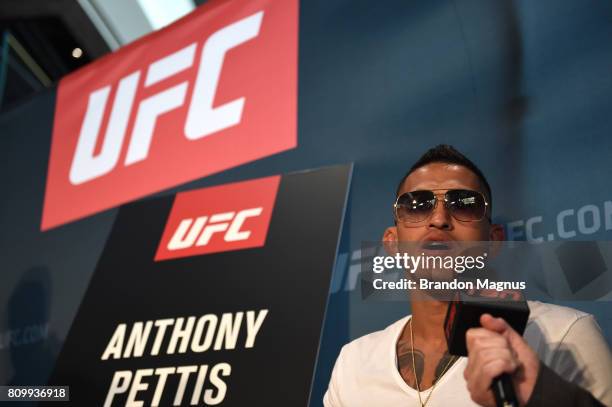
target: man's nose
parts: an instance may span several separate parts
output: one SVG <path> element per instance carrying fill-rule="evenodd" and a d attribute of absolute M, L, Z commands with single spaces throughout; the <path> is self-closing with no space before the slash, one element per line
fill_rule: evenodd
<path fill-rule="evenodd" d="M 438 201 L 429 219 L 429 227 L 432 228 L 447 230 L 451 229 L 451 216 L 448 210 L 445 206 L 444 201 L 442 200 Z"/>

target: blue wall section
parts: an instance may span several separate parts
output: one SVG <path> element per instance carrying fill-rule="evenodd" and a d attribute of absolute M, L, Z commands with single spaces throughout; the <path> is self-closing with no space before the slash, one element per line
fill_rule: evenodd
<path fill-rule="evenodd" d="M 409 312 L 402 304 L 364 304 L 354 290 L 361 242 L 377 240 L 392 221 L 391 208 L 396 185 L 407 169 L 427 148 L 439 143 L 453 144 L 479 165 L 491 182 L 494 198 L 494 220 L 506 225 L 511 239 L 526 240 L 540 237 L 562 239 L 557 215 L 567 209 L 574 211 L 562 224 L 580 240 L 612 240 L 612 74 L 612 4 L 593 0 L 496 1 L 483 0 L 427 1 L 303 0 L 300 10 L 298 148 L 175 188 L 164 193 L 338 163 L 355 162 L 350 198 L 330 298 L 311 404 L 319 405 L 339 348 L 350 339 L 381 328 Z M 115 214 L 113 210 L 40 234 L 39 227 L 53 112 L 54 92 L 41 95 L 0 117 L 0 163 L 8 196 L 0 202 L 0 242 L 4 268 L 0 304 L 6 315 L 0 316 L 0 383 L 15 381 L 33 361 L 17 357 L 25 346 L 36 347 L 52 361 L 76 311 Z M 612 342 L 612 314 L 607 303 L 572 304 L 596 315 L 608 340 Z M 17 344 L 8 333 L 41 323 L 48 327 L 43 336 L 31 344 Z M 35 293 L 43 291 L 48 298 L 38 303 L 44 312 L 27 313 L 19 302 L 19 290 Z M 600 215 L 599 227 L 594 222 L 594 212 Z"/>

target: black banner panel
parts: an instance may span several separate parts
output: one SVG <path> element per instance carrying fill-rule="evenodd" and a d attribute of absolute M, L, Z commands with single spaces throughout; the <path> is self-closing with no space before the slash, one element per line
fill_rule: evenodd
<path fill-rule="evenodd" d="M 350 177 L 350 166 L 336 166 L 323 169 L 270 177 L 184 192 L 171 196 L 137 202 L 121 207 L 109 238 L 55 367 L 49 384 L 70 386 L 70 405 L 81 406 L 259 405 L 276 406 L 307 406 Z"/>

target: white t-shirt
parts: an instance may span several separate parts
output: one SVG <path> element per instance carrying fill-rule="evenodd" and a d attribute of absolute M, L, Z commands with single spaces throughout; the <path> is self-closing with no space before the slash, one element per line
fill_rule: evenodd
<path fill-rule="evenodd" d="M 565 379 L 575 383 L 586 389 L 607 406 L 612 406 L 612 354 L 593 316 L 570 308 L 529 301 L 530 314 L 524 337 L 527 342 L 538 355 L 540 360 Z M 398 370 L 396 362 L 396 344 L 410 316 L 406 316 L 385 329 L 364 336 L 353 341 L 343 347 L 337 359 L 328 388 L 323 400 L 325 407 L 419 406 L 417 391 L 405 383 Z M 476 406 L 469 395 L 463 373 L 467 365 L 467 357 L 458 359 L 439 380 L 427 404 L 428 407 L 467 406 Z M 432 389 L 421 392 L 421 399 L 425 401 Z"/>

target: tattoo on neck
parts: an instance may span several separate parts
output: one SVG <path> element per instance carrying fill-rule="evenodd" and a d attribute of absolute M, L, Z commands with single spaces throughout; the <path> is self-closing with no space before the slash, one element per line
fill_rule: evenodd
<path fill-rule="evenodd" d="M 412 387 L 416 388 L 415 373 L 419 383 L 423 381 L 424 365 L 424 356 L 423 352 L 417 349 L 414 349 L 414 370 L 413 367 L 413 352 L 407 342 L 399 342 L 397 346 L 398 370 L 408 385 Z"/>
<path fill-rule="evenodd" d="M 421 385 L 422 390 L 425 364 L 425 355 L 420 349 L 414 349 L 414 355 L 408 341 L 399 341 L 396 346 L 398 365 L 398 369 L 405 382 L 411 387 L 416 388 L 415 373 L 418 381 Z M 431 383 L 435 383 L 442 375 L 456 360 L 456 359 L 446 351 L 437 363 Z M 413 365 L 413 354 L 414 356 L 414 368 Z"/>
<path fill-rule="evenodd" d="M 434 382 L 438 380 L 442 375 L 447 367 L 450 368 L 450 366 L 455 362 L 454 358 L 451 362 L 451 359 L 454 357 L 451 355 L 447 352 L 446 351 L 438 363 L 435 370 L 434 377 Z"/>

